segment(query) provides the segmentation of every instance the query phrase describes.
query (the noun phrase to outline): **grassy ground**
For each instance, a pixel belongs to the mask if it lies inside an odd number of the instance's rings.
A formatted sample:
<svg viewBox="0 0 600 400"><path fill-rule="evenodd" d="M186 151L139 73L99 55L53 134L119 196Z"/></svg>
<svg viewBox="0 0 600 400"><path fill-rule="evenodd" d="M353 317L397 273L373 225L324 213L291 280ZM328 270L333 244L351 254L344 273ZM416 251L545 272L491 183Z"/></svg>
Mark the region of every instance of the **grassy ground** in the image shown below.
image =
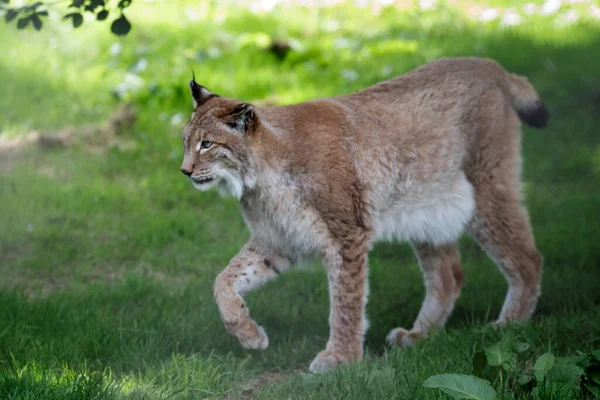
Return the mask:
<svg viewBox="0 0 600 400"><path fill-rule="evenodd" d="M110 35L107 24L87 24L75 33L58 23L47 24L41 33L19 32L3 24L0 33L0 131L4 142L37 130L51 135L70 125L83 132L88 124L102 124L123 101L133 103L138 116L135 126L120 133L111 147L89 136L61 150L24 147L0 155L0 397L13 399L232 398L443 398L438 392L420 386L429 375L447 372L471 373L472 354L502 336L485 325L498 314L507 287L501 274L468 238L460 244L468 281L446 330L406 351L385 348L384 335L395 326L410 326L423 298L422 278L410 249L404 244L378 244L371 255L368 354L365 361L316 378L302 372L327 340L328 299L324 271L318 266L290 272L247 297L254 316L266 329L272 346L264 352L245 351L225 333L212 298L213 279L249 237L236 202L194 190L178 170L182 154L179 132L191 109L186 85L193 67L200 83L221 94L251 100L285 103L350 92L439 57L475 55L495 58L511 71L527 75L541 93L554 118L545 131L525 130L523 140L525 189L538 244L545 257L543 293L531 325L513 329L520 340L531 343L531 358L549 350L560 356L600 348L600 246L600 82L600 23L590 15L590 3L578 3L548 15L525 15L521 3L495 2L499 9L515 8L522 23L505 28L500 21L477 22L464 11L481 5L466 3L431 10L383 8L378 15L348 6L320 10L280 9L264 14L194 2L135 2L129 14L135 29L123 40ZM295 47L284 61L265 50L271 40L287 40ZM574 23L564 16L570 8L580 16ZM506 382L495 380L494 388L506 389Z"/></svg>

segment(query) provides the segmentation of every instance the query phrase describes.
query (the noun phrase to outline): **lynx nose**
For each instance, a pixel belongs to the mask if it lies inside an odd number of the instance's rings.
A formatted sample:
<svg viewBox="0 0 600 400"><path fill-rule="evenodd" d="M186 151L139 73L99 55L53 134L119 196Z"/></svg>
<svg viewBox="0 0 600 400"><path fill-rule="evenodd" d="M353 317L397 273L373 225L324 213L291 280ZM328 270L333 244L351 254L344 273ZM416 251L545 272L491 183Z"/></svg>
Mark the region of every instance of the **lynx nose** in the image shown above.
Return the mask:
<svg viewBox="0 0 600 400"><path fill-rule="evenodd" d="M192 173L194 167L194 163L188 157L184 157L184 159L182 163L180 168L182 173L189 177Z"/></svg>
<svg viewBox="0 0 600 400"><path fill-rule="evenodd" d="M182 166L181 171L184 175L185 175L189 177L191 175L192 171L184 168Z"/></svg>

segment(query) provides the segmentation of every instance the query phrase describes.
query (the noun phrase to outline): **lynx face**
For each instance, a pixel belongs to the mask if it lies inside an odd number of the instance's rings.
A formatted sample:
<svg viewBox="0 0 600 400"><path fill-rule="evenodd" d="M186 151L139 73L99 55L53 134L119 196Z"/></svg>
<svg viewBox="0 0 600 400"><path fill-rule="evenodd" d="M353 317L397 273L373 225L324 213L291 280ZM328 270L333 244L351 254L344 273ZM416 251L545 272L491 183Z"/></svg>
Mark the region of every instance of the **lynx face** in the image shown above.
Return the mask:
<svg viewBox="0 0 600 400"><path fill-rule="evenodd" d="M212 93L192 80L190 85L194 101L194 110L190 120L183 130L184 159L181 165L181 171L190 178L195 188L202 191L209 190L216 186L221 194L230 194L238 198L242 196L246 176L248 172L248 133L253 124L254 113L250 105L233 100L226 99Z"/></svg>

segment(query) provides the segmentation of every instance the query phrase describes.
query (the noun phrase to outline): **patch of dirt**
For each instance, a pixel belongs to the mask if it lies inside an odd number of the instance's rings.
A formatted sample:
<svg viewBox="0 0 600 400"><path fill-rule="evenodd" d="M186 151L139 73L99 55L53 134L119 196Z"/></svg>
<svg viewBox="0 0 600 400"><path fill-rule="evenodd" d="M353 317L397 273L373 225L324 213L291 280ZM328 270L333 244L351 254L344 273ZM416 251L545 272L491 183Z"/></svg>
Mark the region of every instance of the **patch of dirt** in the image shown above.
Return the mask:
<svg viewBox="0 0 600 400"><path fill-rule="evenodd" d="M136 121L136 112L130 104L124 104L117 109L105 123L99 124L90 124L79 127L69 126L55 132L32 131L25 135L9 138L0 136L0 173L10 172L20 152L26 148L34 146L43 151L68 147L76 143L83 145L86 150L95 153L103 152L106 148L117 147L124 149L130 148L136 144L125 137L125 134Z"/></svg>

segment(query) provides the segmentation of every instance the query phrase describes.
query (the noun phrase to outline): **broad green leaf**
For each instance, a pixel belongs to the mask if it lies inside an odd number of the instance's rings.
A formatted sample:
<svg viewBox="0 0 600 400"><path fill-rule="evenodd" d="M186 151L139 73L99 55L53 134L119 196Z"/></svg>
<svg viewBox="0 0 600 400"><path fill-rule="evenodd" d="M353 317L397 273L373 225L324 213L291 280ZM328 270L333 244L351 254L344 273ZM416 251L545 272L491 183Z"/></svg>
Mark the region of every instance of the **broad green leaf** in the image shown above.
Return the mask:
<svg viewBox="0 0 600 400"><path fill-rule="evenodd" d="M501 365L504 370L509 371L515 371L517 367L517 356L515 353L509 352L510 353L506 353L504 358L502 361Z"/></svg>
<svg viewBox="0 0 600 400"><path fill-rule="evenodd" d="M575 397L577 397L580 391L580 383L581 377L584 373L584 369L578 366L565 361L560 358L548 373L545 379L546 386L551 392L559 395L559 398L564 399Z"/></svg>
<svg viewBox="0 0 600 400"><path fill-rule="evenodd" d="M518 342L514 344L514 350L518 353L522 353L528 350L532 346L528 343L524 342Z"/></svg>
<svg viewBox="0 0 600 400"><path fill-rule="evenodd" d="M595 350L590 353L595 357L597 361L600 361L600 349L596 350Z"/></svg>
<svg viewBox="0 0 600 400"><path fill-rule="evenodd" d="M578 382L581 376L584 375L584 369L579 366L572 364L561 359L559 359L554 366L549 372L545 378L550 381L565 382Z"/></svg>
<svg viewBox="0 0 600 400"><path fill-rule="evenodd" d="M489 366L502 366L506 369L512 368L516 363L516 355L512 352L511 348L511 344L512 336L507 334L498 342L484 349L487 359Z"/></svg>
<svg viewBox="0 0 600 400"><path fill-rule="evenodd" d="M423 387L439 389L456 399L494 400L496 397L496 392L487 381L471 375L451 374L442 374L430 377L423 383Z"/></svg>
<svg viewBox="0 0 600 400"><path fill-rule="evenodd" d="M573 364L578 365L584 368L585 368L590 365L590 356L587 354L583 354L578 356L573 356L561 358L561 360L563 360L566 362Z"/></svg>
<svg viewBox="0 0 600 400"><path fill-rule="evenodd" d="M538 382L542 381L548 372L554 365L555 361L555 357L550 353L545 353L538 358L535 363L533 367L533 372Z"/></svg>
<svg viewBox="0 0 600 400"><path fill-rule="evenodd" d="M586 383L585 386L588 391L597 399L600 399L600 387L589 384Z"/></svg>
<svg viewBox="0 0 600 400"><path fill-rule="evenodd" d="M530 382L532 379L531 375L530 375L523 373L519 375L517 380L519 385L524 385Z"/></svg>

